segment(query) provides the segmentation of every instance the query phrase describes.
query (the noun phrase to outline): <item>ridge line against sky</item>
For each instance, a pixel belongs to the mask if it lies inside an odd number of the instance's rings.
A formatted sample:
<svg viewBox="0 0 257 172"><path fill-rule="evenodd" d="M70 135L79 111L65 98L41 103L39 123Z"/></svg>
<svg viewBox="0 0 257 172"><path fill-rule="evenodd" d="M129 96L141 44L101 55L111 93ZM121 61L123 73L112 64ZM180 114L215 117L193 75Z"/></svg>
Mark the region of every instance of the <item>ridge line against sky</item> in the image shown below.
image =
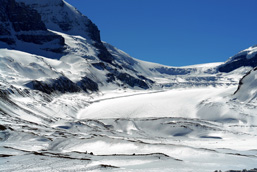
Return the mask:
<svg viewBox="0 0 257 172"><path fill-rule="evenodd" d="M101 32L101 39L124 51L133 57L146 61L158 63L171 66L182 66L206 63L215 62L223 62L240 51L256 44L257 44L257 24L255 21L257 18L256 6L257 8L257 1L253 0L157 0L68 0L64 0L76 8L83 14L90 18L98 27Z"/></svg>

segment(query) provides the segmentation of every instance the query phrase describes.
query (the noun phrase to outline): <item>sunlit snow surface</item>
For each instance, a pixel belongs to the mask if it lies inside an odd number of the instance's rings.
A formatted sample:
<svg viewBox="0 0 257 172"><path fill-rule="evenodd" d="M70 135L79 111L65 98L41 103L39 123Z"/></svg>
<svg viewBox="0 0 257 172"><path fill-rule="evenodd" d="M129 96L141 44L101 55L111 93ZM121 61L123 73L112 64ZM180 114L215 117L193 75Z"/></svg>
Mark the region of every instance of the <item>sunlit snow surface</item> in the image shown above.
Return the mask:
<svg viewBox="0 0 257 172"><path fill-rule="evenodd" d="M1 130L0 155L0 169L5 171L128 171L206 171L253 168L257 166L257 144L256 106L250 106L233 98L232 93L236 90L235 86L230 87L179 89L156 91L139 91L125 90L108 91L89 96L84 94L68 94L56 97L50 102L44 101L43 97L33 98L16 95L11 96L8 101L0 100L1 125L8 126L7 130ZM241 112L247 111L248 115Z"/></svg>
<svg viewBox="0 0 257 172"><path fill-rule="evenodd" d="M228 74L205 72L212 70L217 64L196 65L182 68L194 71L186 75L175 75L161 74L151 69L162 67L162 65L144 62L132 58L118 49L112 49L113 54L118 53L116 60L121 63L126 60L130 63L134 62L134 68L156 82L154 88L148 91L118 87L113 84L104 83L106 73L92 67L88 62L96 60L94 52L84 38L62 34L67 42L70 53L58 60L13 50L0 49L0 68L1 90L8 92L8 97L4 92L0 92L0 170L5 171L140 171L206 171L252 168L256 167L257 161L257 144L256 100L254 83L242 87L242 91L233 96L239 80L249 68L242 68ZM38 91L26 90L25 84L33 79L42 80L59 77L63 74L75 82L84 75L92 76L101 83L99 92L92 94L81 93L71 94L56 94L48 95ZM254 80L256 74L252 73L244 82ZM89 48L83 52L80 45L85 45ZM246 89L248 98L243 97Z"/></svg>
<svg viewBox="0 0 257 172"><path fill-rule="evenodd" d="M170 67L138 60L131 57L122 51L105 43L106 47L114 57L117 64L134 70L125 70L133 76L137 74L147 77L155 82L150 90L146 91L136 88L120 87L115 83L106 82L107 70L99 70L90 64L99 62L96 51L89 40L79 36L69 35L52 31L64 37L68 53L59 59L52 59L15 50L0 49L0 171L126 171L206 171L252 168L256 167L257 161L257 143L256 98L255 81L249 85L242 86L242 90L234 96L239 80L251 68L241 68L229 73L215 73L215 68L221 63L216 63L183 67ZM100 91L92 94L81 93L71 94L56 94L48 95L38 91L31 90L24 85L32 80L47 81L64 75L75 83L84 76L88 76L98 83ZM256 79L256 71L242 82L246 83ZM182 70L185 74L177 75Z"/></svg>

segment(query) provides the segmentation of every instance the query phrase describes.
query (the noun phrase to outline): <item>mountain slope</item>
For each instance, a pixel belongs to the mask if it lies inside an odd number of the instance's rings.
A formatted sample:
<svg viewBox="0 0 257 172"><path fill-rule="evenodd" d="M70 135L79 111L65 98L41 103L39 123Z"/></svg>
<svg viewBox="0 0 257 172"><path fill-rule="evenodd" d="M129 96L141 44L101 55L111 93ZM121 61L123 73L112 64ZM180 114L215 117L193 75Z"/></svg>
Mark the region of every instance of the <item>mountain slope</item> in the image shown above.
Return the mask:
<svg viewBox="0 0 257 172"><path fill-rule="evenodd" d="M219 71L222 72L230 72L243 66L245 67L249 66L250 67L256 67L257 65L257 45L250 47L247 49L241 51L237 54L228 59L225 63L218 68Z"/></svg>
<svg viewBox="0 0 257 172"><path fill-rule="evenodd" d="M235 93L235 97L241 101L244 102L251 102L256 101L257 95L257 87L256 89L257 83L257 68L254 68L254 69L250 71L240 80L238 88L236 92Z"/></svg>
<svg viewBox="0 0 257 172"><path fill-rule="evenodd" d="M90 40L90 44L92 44L97 50L98 54L98 58L105 62L112 63L112 57L103 45L100 36L100 32L95 24L89 19L78 11L73 7L66 2L62 0L43 0L45 1L39 0L17 0L17 2L22 2L34 9L40 14L44 23L48 29L64 33L71 35L81 36L85 38Z"/></svg>
<svg viewBox="0 0 257 172"><path fill-rule="evenodd" d="M60 36L47 30L47 28L41 20L41 16L34 10L28 7L23 4L19 4L13 0L8 1L4 0L1 0L0 18L1 40L1 47L11 48L33 53L38 52L42 52L44 56L48 54L44 51L52 52L51 54L56 52L61 53L64 48L64 39Z"/></svg>

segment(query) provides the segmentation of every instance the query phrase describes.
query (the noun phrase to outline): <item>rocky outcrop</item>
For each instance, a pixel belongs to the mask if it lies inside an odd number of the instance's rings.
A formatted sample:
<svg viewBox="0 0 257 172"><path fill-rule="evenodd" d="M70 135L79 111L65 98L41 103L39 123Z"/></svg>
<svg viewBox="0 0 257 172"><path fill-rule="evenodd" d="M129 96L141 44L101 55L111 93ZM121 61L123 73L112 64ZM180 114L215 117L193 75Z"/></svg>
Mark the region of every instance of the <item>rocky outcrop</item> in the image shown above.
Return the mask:
<svg viewBox="0 0 257 172"><path fill-rule="evenodd" d="M142 80L136 78L126 73L120 73L116 76L117 78L117 79L128 85L132 87L137 87L145 89L149 89L149 85L148 87L147 83Z"/></svg>
<svg viewBox="0 0 257 172"><path fill-rule="evenodd" d="M123 83L122 86L126 87L126 85L127 85L134 88L134 87L138 87L143 89L147 89L151 88L148 86L151 85L151 84L148 85L145 79L145 82L143 79L139 79L130 75L129 74L116 71L117 72L112 73L108 73L107 76L107 82L121 81ZM152 84L153 82L154 81L149 80L147 81L151 81Z"/></svg>
<svg viewBox="0 0 257 172"><path fill-rule="evenodd" d="M37 90L41 91L45 93L50 94L58 92L63 93L72 93L84 91L88 93L96 92L99 90L98 85L98 84L89 78L87 77L83 77L79 82L75 83L71 81L71 80L64 76L61 76L61 77L54 79L50 79L46 81L42 81L34 80L26 84L25 86L29 87L30 89Z"/></svg>
<svg viewBox="0 0 257 172"><path fill-rule="evenodd" d="M6 13L10 22L12 23L13 29L15 32L28 31L47 31L47 29L43 22L41 20L41 16L34 10L28 7L21 3L18 3L13 0L8 0L5 7Z"/></svg>
<svg viewBox="0 0 257 172"><path fill-rule="evenodd" d="M240 52L239 53L232 57L227 61L225 63L218 67L218 71L221 72L225 72L227 73L232 71L238 68L243 67L256 67L257 65L257 46L252 46L247 49Z"/></svg>
<svg viewBox="0 0 257 172"><path fill-rule="evenodd" d="M68 93L72 93L81 91L81 89L74 83L66 77L63 76L56 79L51 79L47 81L40 81L34 80L26 84L26 86L30 88L30 89L37 90L41 91L45 93L50 94L54 92Z"/></svg>
<svg viewBox="0 0 257 172"><path fill-rule="evenodd" d="M250 71L240 79L238 87L234 94L234 98L236 98L242 102L248 101L249 102L255 100L256 100L257 96L257 89L256 84L257 86L257 67Z"/></svg>
<svg viewBox="0 0 257 172"><path fill-rule="evenodd" d="M230 61L219 67L218 70L221 72L225 72L227 73L232 71L236 69L244 66L245 67L256 67L257 65L257 54L253 57L249 59L245 57L247 56L245 55L239 56L236 58L232 60L234 61Z"/></svg>
<svg viewBox="0 0 257 172"><path fill-rule="evenodd" d="M64 45L64 40L61 36L54 33L48 31L44 23L42 22L40 14L35 10L29 7L22 3L18 3L14 0L0 0L1 5L0 8L0 41L4 42L9 45L14 45L15 49L23 49L20 47L15 47L16 42L18 40L24 42L36 44L43 45L40 49L56 52L62 52Z"/></svg>
<svg viewBox="0 0 257 172"><path fill-rule="evenodd" d="M190 69L192 68L185 69L181 68L170 68L164 67L161 67L157 68L151 69L157 71L162 74L175 75L184 75L192 73L190 72L194 72L197 70L194 68Z"/></svg>
<svg viewBox="0 0 257 172"><path fill-rule="evenodd" d="M98 85L98 84L89 78L87 77L83 77L81 81L77 82L77 85L83 90L88 93L91 92L95 92L99 90Z"/></svg>
<svg viewBox="0 0 257 172"><path fill-rule="evenodd" d="M87 39L92 40L92 44L98 51L98 58L103 61L108 63L112 63L113 59L112 55L108 52L106 48L101 41L100 32L97 26L89 19L69 4L62 0L43 0L45 1L39 0L17 0L18 2L22 2L34 9L38 11L41 16L42 20L48 29L64 33L71 35L79 35Z"/></svg>
<svg viewBox="0 0 257 172"><path fill-rule="evenodd" d="M0 5L1 3L0 8L0 41L7 43L9 45L14 44L15 42L14 38L13 38L11 33L12 29L12 26L10 21L9 20L7 12L7 7L8 3L13 3L15 2L10 0L9 2L6 0L0 0Z"/></svg>

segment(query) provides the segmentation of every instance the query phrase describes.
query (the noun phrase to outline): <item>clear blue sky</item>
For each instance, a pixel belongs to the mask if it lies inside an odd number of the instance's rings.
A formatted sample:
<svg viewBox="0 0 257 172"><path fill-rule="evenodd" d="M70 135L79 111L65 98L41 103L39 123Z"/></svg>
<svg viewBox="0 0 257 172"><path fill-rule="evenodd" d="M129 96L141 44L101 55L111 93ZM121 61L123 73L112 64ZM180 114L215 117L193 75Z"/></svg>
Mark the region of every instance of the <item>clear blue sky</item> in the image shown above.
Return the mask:
<svg viewBox="0 0 257 172"><path fill-rule="evenodd" d="M142 60L159 63L172 66L181 66L213 62L219 62L226 61L229 57L250 46L257 44L257 0L65 0L69 3L74 6L81 12L92 20L97 25L101 32L101 39L111 44L131 55L131 56Z"/></svg>

